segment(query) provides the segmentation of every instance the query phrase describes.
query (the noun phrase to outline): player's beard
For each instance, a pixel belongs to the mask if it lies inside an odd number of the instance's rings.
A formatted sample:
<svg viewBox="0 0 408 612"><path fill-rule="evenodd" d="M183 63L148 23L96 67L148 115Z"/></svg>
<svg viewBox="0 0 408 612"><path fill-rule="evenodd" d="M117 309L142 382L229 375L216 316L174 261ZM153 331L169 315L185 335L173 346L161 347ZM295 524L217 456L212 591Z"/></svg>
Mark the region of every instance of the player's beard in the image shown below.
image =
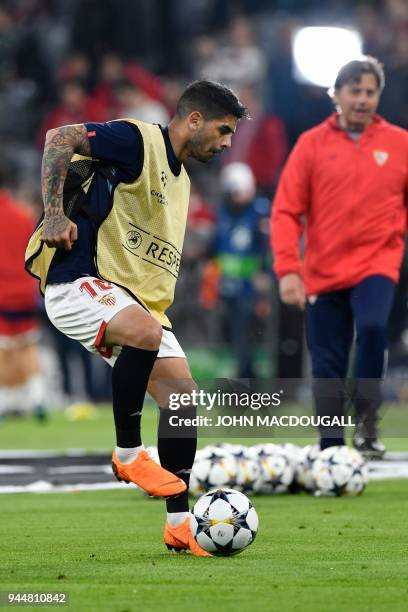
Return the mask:
<svg viewBox="0 0 408 612"><path fill-rule="evenodd" d="M190 139L190 156L199 161L205 163L212 159L217 150L209 148L209 145L202 133L199 132Z"/></svg>

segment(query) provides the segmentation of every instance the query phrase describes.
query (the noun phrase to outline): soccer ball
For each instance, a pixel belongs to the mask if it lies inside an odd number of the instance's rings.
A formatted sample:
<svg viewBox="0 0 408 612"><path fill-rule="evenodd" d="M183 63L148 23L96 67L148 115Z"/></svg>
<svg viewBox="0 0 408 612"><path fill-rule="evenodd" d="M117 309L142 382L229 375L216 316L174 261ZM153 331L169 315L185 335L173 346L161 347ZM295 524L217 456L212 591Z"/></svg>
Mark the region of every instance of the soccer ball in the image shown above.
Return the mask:
<svg viewBox="0 0 408 612"><path fill-rule="evenodd" d="M286 454L291 464L293 465L294 469L300 460L302 453L303 448L299 446L292 443L286 443L282 443L277 446L282 450L284 454Z"/></svg>
<svg viewBox="0 0 408 612"><path fill-rule="evenodd" d="M194 474L193 469L190 474L189 487L188 491L190 496L197 498L199 497L205 492L203 487L198 480Z"/></svg>
<svg viewBox="0 0 408 612"><path fill-rule="evenodd" d="M314 445L307 445L302 449L295 467L295 480L301 487L307 491L314 491L315 487L315 483L312 472L313 465L320 453L320 446L316 444Z"/></svg>
<svg viewBox="0 0 408 612"><path fill-rule="evenodd" d="M260 470L259 478L254 485L254 489L257 493L272 494L286 493L292 483L294 475L294 468L286 453L278 445L268 444L259 450L258 455L258 459Z"/></svg>
<svg viewBox="0 0 408 612"><path fill-rule="evenodd" d="M219 443L213 447L209 446L206 448L210 449L217 448L215 449L220 449L220 448L234 455L238 455L247 451L248 447L244 445L240 444L228 443Z"/></svg>
<svg viewBox="0 0 408 612"><path fill-rule="evenodd" d="M194 497L198 498L207 491L204 488L204 484L199 480L195 474L194 470L194 466L197 466L202 458L206 456L206 449L200 449L196 451L194 464L191 470L189 484L189 494Z"/></svg>
<svg viewBox="0 0 408 612"><path fill-rule="evenodd" d="M193 495L201 494L214 488L225 487L233 487L237 472L237 466L235 458L226 450L212 446L197 452L190 478L190 490Z"/></svg>
<svg viewBox="0 0 408 612"><path fill-rule="evenodd" d="M260 477L260 471L261 473L259 462L246 456L236 457L237 467L237 471L235 481L235 488L240 491L247 494L254 494L254 485Z"/></svg>
<svg viewBox="0 0 408 612"><path fill-rule="evenodd" d="M249 447L238 444L231 444L225 443L220 446L234 457L236 461L236 474L234 488L248 495L253 494L254 492L254 483L259 479L260 473L260 468L258 458L250 455L249 451Z"/></svg>
<svg viewBox="0 0 408 612"><path fill-rule="evenodd" d="M217 489L206 494L199 498L192 509L190 515L190 525L194 537L201 548L216 556L227 556L239 553L251 544L255 539L258 528L258 517L255 509L248 498L241 492L230 489Z"/></svg>
<svg viewBox="0 0 408 612"><path fill-rule="evenodd" d="M335 446L324 449L315 461L313 465L312 473L316 488L315 495L330 495L335 496L346 495L355 496L361 494L368 482L368 468L362 456L357 450L344 446Z"/></svg>
<svg viewBox="0 0 408 612"><path fill-rule="evenodd" d="M272 443L262 443L247 448L247 452L250 457L258 459L266 455L270 455L274 454L279 451L280 448L279 445Z"/></svg>

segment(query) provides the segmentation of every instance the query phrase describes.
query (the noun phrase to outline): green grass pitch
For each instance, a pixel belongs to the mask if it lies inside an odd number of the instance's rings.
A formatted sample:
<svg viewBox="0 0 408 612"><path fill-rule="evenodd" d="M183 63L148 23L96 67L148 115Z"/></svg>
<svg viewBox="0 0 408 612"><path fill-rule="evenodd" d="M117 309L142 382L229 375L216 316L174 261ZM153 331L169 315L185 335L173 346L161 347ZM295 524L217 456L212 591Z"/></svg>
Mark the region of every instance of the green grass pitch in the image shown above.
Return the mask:
<svg viewBox="0 0 408 612"><path fill-rule="evenodd" d="M240 555L228 558L196 558L167 552L163 545L164 507L163 502L146 498L134 489L92 492L0 495L0 591L66 591L70 599L69 606L58 608L88 612L99 610L119 612L191 610L200 612L205 610L243 612L257 610L288 612L406 612L408 597L408 525L408 480L372 481L360 498L315 498L305 494L252 498L260 518L260 529L254 544ZM96 421L69 423L56 413L44 427L29 421L10 421L0 424L0 446L4 448L65 448L69 447L110 448L112 444L112 425L110 412L102 412ZM146 442L153 443L155 416L147 411L144 425ZM406 441L389 440L395 450L407 448ZM25 605L26 610L39 609ZM257 440L245 440L249 445Z"/></svg>

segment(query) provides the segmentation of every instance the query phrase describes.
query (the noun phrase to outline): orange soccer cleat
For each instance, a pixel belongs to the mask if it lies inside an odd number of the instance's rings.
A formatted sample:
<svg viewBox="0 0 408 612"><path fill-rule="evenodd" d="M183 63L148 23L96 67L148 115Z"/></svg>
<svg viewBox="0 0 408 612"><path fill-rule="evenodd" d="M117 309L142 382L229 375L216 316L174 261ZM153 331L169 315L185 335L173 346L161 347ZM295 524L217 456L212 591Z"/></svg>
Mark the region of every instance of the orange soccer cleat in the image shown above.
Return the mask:
<svg viewBox="0 0 408 612"><path fill-rule="evenodd" d="M141 450L135 460L127 465L120 462L115 452L112 455L112 469L117 479L128 483L132 482L136 484L150 495L161 497L169 497L181 494L185 491L187 487L184 481L172 473L163 468L151 458L145 450Z"/></svg>
<svg viewBox="0 0 408 612"><path fill-rule="evenodd" d="M185 551L189 550L194 556L213 556L199 546L193 536L191 530L189 517L187 517L184 522L176 527L172 527L168 522L166 522L164 534L164 540L165 544L169 550L173 550L177 552Z"/></svg>

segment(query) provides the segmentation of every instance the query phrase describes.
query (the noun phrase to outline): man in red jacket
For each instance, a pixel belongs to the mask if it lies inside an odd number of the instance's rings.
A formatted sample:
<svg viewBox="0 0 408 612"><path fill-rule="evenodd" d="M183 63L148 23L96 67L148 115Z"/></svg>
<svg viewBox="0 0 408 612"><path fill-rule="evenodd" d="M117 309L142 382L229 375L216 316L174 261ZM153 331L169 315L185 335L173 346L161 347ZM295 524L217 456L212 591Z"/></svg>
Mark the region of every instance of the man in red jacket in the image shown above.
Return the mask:
<svg viewBox="0 0 408 612"><path fill-rule="evenodd" d="M10 173L0 167L0 226L3 230L0 245L0 418L7 414L33 412L40 419L45 418L44 405L45 394L43 377L41 372L40 355L38 343L39 337L39 328L37 310L37 289L35 280L29 277L24 270L24 256L27 242L34 228L35 221L28 209L14 199L8 187Z"/></svg>
<svg viewBox="0 0 408 612"><path fill-rule="evenodd" d="M354 375L356 382L354 400L357 426L354 438L354 445L368 455L382 456L385 449L377 437L377 413L380 402L380 381L384 370L386 342L386 328L403 254L406 225L406 198L408 183L408 132L387 122L375 113L384 84L383 68L375 58L367 57L346 64L340 71L335 82L333 97L337 111L324 122L303 134L294 148L283 171L272 209L271 239L282 302L306 309L307 342L311 354L317 415L342 415L344 408L343 381L347 375L350 351L356 329L356 349ZM342 428L320 427L321 447L345 443ZM305 238L303 261L298 251L303 233Z"/></svg>

